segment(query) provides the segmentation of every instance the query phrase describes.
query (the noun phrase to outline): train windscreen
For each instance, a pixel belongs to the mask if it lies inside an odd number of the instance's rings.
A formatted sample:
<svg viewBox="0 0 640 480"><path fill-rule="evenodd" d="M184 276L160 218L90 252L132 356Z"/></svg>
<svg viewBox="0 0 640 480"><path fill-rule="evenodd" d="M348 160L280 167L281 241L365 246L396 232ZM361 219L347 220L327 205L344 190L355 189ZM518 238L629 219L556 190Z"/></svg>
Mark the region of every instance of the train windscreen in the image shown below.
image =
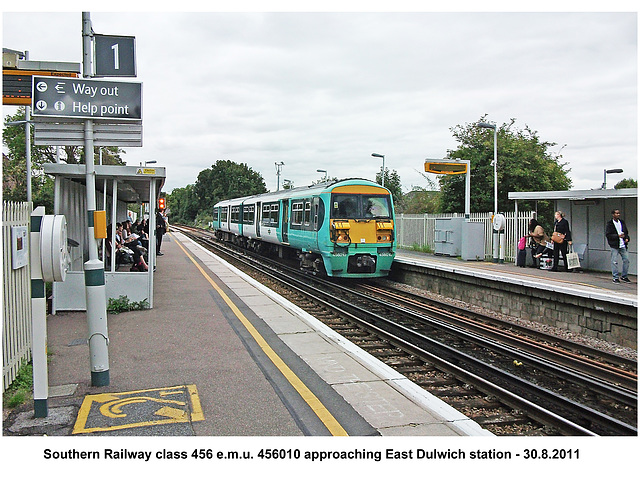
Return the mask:
<svg viewBox="0 0 640 480"><path fill-rule="evenodd" d="M389 195L350 194L333 194L331 204L331 219L386 219L391 218L392 214Z"/></svg>

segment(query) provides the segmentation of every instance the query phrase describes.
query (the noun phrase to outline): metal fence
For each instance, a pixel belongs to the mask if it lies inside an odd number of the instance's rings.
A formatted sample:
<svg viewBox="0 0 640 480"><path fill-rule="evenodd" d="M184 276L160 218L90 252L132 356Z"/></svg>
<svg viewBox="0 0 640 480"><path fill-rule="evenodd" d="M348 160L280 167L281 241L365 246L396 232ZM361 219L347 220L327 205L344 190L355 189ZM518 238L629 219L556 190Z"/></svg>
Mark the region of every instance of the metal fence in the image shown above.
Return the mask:
<svg viewBox="0 0 640 480"><path fill-rule="evenodd" d="M31 360L31 285L30 264L20 268L12 269L12 227L29 227L30 223L31 208L29 203L3 202L2 221L3 263L3 335L2 339L3 355L3 393L15 379L22 362Z"/></svg>
<svg viewBox="0 0 640 480"><path fill-rule="evenodd" d="M435 227L437 219L445 219L461 217L465 214L455 213L453 214L400 214L396 216L396 232L397 244L399 248L422 248L426 247L435 252ZM506 219L504 255L505 261L515 262L517 251L518 239L527 234L528 221L535 215L533 211L524 212L519 210L516 218L516 212L509 212L503 213ZM492 238L493 230L491 219L492 213L470 213L470 221L484 223L485 251L485 259L491 259L493 255L492 248L493 242Z"/></svg>

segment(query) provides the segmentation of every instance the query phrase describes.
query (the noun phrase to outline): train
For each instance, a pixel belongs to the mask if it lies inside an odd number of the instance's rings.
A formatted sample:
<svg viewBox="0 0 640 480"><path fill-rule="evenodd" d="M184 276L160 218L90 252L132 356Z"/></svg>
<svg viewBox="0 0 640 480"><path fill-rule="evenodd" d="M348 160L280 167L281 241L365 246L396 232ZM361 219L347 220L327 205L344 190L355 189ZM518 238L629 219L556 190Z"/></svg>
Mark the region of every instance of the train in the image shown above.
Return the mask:
<svg viewBox="0 0 640 480"><path fill-rule="evenodd" d="M300 268L314 274L331 277L352 278L384 277L389 274L395 255L396 243L393 199L389 190L371 181L363 179L344 179L302 187L220 201L213 207L213 228L218 239L236 244L264 255L274 254L282 258L297 258Z"/></svg>

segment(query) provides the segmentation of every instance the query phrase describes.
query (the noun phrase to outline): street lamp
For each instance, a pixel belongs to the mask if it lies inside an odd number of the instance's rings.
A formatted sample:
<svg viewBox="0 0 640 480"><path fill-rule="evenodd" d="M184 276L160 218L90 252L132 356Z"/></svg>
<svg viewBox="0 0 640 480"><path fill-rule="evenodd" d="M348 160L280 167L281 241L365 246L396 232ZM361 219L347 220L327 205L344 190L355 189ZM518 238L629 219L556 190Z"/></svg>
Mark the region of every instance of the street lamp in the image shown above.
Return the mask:
<svg viewBox="0 0 640 480"><path fill-rule="evenodd" d="M374 157L382 158L382 185L384 188L385 180L385 156L377 153L372 153L371 156Z"/></svg>
<svg viewBox="0 0 640 480"><path fill-rule="evenodd" d="M277 177L277 191L279 191L280 179L280 175L284 162L275 162Z"/></svg>
<svg viewBox="0 0 640 480"><path fill-rule="evenodd" d="M498 202L497 198L498 194L497 179L497 125L491 123L481 122L476 125L481 128L488 128L494 130L494 158L493 162L494 172L494 214L497 214L498 210Z"/></svg>
<svg viewBox="0 0 640 480"><path fill-rule="evenodd" d="M322 173L324 173L324 176L323 181L326 181L327 179L328 173L327 175L327 170L319 169L317 169L317 172Z"/></svg>
<svg viewBox="0 0 640 480"><path fill-rule="evenodd" d="M606 189L606 175L609 173L623 173L623 169L618 169L604 169L604 178L603 183L601 188L604 189Z"/></svg>
<svg viewBox="0 0 640 480"><path fill-rule="evenodd" d="M494 133L494 158L493 162L494 174L494 216L498 214L498 198L497 163L497 126L495 123L479 122L476 126L483 128L493 129ZM501 244L499 231L494 228L496 224L494 221L493 244L493 262L497 263L501 253L500 242Z"/></svg>

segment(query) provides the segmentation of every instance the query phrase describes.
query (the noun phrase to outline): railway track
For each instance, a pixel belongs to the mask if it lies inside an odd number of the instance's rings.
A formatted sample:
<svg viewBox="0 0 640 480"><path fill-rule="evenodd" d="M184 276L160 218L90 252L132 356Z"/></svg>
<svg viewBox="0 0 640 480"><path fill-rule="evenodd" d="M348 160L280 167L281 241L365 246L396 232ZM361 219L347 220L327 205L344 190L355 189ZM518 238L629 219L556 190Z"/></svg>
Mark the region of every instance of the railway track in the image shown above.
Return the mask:
<svg viewBox="0 0 640 480"><path fill-rule="evenodd" d="M497 435L637 435L637 377L631 364L622 365L621 359L611 358L601 361L599 352L589 352L589 356L579 355L577 346L558 346L553 338L537 338L538 332L510 332L487 321L425 304L424 299L409 296L374 285L332 281L302 274L295 269L271 264L261 257L258 264L248 255L229 252L204 232L183 231L242 268L315 316L367 351L456 408Z"/></svg>

